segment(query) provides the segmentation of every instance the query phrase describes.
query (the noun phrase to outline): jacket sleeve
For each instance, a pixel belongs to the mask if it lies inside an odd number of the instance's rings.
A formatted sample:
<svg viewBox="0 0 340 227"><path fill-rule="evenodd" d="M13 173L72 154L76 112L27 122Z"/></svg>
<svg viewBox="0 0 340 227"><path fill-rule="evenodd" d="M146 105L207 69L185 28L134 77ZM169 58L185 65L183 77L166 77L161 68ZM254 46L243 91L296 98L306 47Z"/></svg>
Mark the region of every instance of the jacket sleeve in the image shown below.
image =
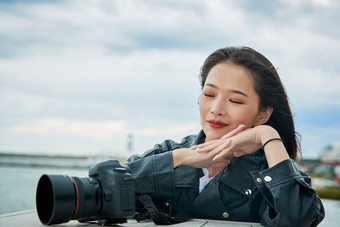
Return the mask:
<svg viewBox="0 0 340 227"><path fill-rule="evenodd" d="M125 164L131 168L131 174L137 183L136 192L137 194L144 193L149 195L156 199L160 198L164 200L172 201L174 194L174 172L172 155L171 148L165 141L164 143L156 145L154 148L149 150L142 155L134 155L129 158Z"/></svg>
<svg viewBox="0 0 340 227"><path fill-rule="evenodd" d="M324 209L321 201L316 192L310 187L310 177L301 171L298 165L293 160L289 159L282 162L266 170L252 172L253 179L266 200L267 207L261 219L261 224L265 226L317 226L317 224L321 222L324 217Z"/></svg>

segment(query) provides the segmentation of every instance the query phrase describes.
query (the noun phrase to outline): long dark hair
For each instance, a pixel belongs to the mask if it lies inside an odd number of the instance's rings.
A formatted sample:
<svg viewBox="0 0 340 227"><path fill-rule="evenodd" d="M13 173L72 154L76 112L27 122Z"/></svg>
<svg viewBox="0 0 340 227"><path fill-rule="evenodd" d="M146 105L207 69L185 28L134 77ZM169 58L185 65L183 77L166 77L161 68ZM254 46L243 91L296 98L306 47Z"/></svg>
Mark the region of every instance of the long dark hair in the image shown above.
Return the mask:
<svg viewBox="0 0 340 227"><path fill-rule="evenodd" d="M242 66L251 72L254 80L254 88L260 99L259 110L264 110L272 106L273 111L269 119L266 124L271 126L277 130L284 142L284 145L291 159L296 160L298 151L300 151L300 146L297 138L298 134L296 133L293 119L286 92L284 87L275 68L267 58L258 52L248 47L228 47L226 48L218 49L209 56L208 57L201 68L200 78L202 90L209 72L213 66L221 62L226 61Z"/></svg>

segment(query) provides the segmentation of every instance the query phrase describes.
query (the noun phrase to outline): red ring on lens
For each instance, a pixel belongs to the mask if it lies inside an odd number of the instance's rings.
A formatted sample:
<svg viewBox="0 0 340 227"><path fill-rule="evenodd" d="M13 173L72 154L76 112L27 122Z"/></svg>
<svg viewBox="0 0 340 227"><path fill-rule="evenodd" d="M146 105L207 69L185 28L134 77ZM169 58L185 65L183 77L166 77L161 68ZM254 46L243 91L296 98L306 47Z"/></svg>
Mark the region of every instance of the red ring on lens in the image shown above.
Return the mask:
<svg viewBox="0 0 340 227"><path fill-rule="evenodd" d="M76 193L76 207L75 212L72 218L72 220L75 219L76 216L78 211L79 205L79 193L76 181L75 182L74 178L71 177L72 180L74 184Z"/></svg>

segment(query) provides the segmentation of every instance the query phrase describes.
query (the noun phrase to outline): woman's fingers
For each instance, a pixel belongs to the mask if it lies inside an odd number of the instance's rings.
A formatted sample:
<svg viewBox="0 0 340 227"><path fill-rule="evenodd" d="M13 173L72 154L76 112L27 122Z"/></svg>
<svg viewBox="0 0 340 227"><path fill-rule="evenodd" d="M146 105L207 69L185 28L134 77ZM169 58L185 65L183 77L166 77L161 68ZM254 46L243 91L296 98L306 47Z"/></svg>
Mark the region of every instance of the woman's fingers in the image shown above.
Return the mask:
<svg viewBox="0 0 340 227"><path fill-rule="evenodd" d="M218 140L209 141L209 142L202 144L194 146L193 149L194 149L198 152L202 153L206 152L210 152L213 150L221 150L221 151L230 145L231 136L232 137L236 135L245 129L245 126L241 124L238 127L222 137Z"/></svg>
<svg viewBox="0 0 340 227"><path fill-rule="evenodd" d="M224 158L231 159L234 157L240 157L247 154L250 154L258 150L261 146L261 144L259 144L255 141L254 143L254 133L255 133L253 129L248 129L232 137L233 142L232 144L225 149L224 149L214 157L214 161Z"/></svg>
<svg viewBox="0 0 340 227"><path fill-rule="evenodd" d="M197 145L191 148L192 150L193 148L196 152L203 153L209 152L211 151L222 144L224 142L220 140L214 140L203 144Z"/></svg>
<svg viewBox="0 0 340 227"><path fill-rule="evenodd" d="M213 140L202 144L196 145L190 148L196 151L201 153L208 152L224 143L225 141L225 143L229 142L227 140L245 129L245 125L241 124L236 128L219 139L217 140Z"/></svg>
<svg viewBox="0 0 340 227"><path fill-rule="evenodd" d="M203 153L203 149L206 150L207 150L212 147L212 145L216 143L216 141L219 141L217 140L212 140L214 141L210 141L202 144L192 146L190 149L194 150L201 153L202 151Z"/></svg>
<svg viewBox="0 0 340 227"><path fill-rule="evenodd" d="M214 162L213 159L212 161L213 157L211 153L199 153L192 150L190 150L190 152L185 155L185 162L184 160L185 165L191 166L197 168L206 168L214 166L215 167L223 167L227 165L229 163L225 160L221 160Z"/></svg>
<svg viewBox="0 0 340 227"><path fill-rule="evenodd" d="M233 158L233 154L229 153L228 155L228 153L231 149L230 150L230 145L232 141L232 139L228 139L226 143L222 146L217 147L219 148L214 149L212 153L216 155L213 157L213 161L214 161L218 160L222 158L224 159L231 160Z"/></svg>
<svg viewBox="0 0 340 227"><path fill-rule="evenodd" d="M233 155L228 156L224 156L218 159L219 160L214 159L215 156L219 154L224 154L220 152L222 152L227 149L230 145L232 141L233 140L229 139L226 141L216 141L208 146L200 149L203 149L198 151L198 152L191 148L187 150L190 151L184 156L186 161L185 160L186 165L188 165L196 168L219 167L224 167L228 165L233 157ZM207 153L205 150L206 148L208 151Z"/></svg>
<svg viewBox="0 0 340 227"><path fill-rule="evenodd" d="M220 138L222 139L226 139L234 136L240 132L245 129L245 125L241 124L238 126L238 127L233 130L222 137Z"/></svg>
<svg viewBox="0 0 340 227"><path fill-rule="evenodd" d="M236 157L240 157L247 154L253 153L261 147L261 144L257 142L256 137L256 128L246 129L244 125L240 125L239 127L233 130L218 140L209 141L209 142L192 147L191 150L196 151L196 154L200 154L204 155L203 160L213 166L218 165L225 165L225 163L220 163L220 161L226 162L226 160L230 160Z"/></svg>
<svg viewBox="0 0 340 227"><path fill-rule="evenodd" d="M222 151L227 148L230 144L232 139L228 139L226 140L220 140L216 141L208 146L203 148L199 148L198 150L195 150L200 153L208 153L211 155L209 156L214 156Z"/></svg>

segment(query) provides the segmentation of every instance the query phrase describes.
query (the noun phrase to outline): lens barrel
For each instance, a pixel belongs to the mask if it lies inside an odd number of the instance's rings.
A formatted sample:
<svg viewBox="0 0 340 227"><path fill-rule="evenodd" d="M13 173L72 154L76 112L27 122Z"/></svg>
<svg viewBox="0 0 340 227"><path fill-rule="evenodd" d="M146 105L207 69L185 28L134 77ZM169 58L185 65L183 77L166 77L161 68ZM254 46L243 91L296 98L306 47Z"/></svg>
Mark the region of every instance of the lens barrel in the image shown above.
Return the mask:
<svg viewBox="0 0 340 227"><path fill-rule="evenodd" d="M39 218L42 223L46 225L57 224L67 222L73 217L75 212L77 199L76 196L74 184L72 180L69 176L59 175L48 175L44 174L40 179L37 187L36 200L36 204Z"/></svg>
<svg viewBox="0 0 340 227"><path fill-rule="evenodd" d="M39 218L44 225L58 224L67 222L72 219L78 219L95 217L98 213L101 205L100 194L99 186L94 180L87 178L70 177L66 175L48 175L42 175L38 183L36 195L36 205Z"/></svg>

